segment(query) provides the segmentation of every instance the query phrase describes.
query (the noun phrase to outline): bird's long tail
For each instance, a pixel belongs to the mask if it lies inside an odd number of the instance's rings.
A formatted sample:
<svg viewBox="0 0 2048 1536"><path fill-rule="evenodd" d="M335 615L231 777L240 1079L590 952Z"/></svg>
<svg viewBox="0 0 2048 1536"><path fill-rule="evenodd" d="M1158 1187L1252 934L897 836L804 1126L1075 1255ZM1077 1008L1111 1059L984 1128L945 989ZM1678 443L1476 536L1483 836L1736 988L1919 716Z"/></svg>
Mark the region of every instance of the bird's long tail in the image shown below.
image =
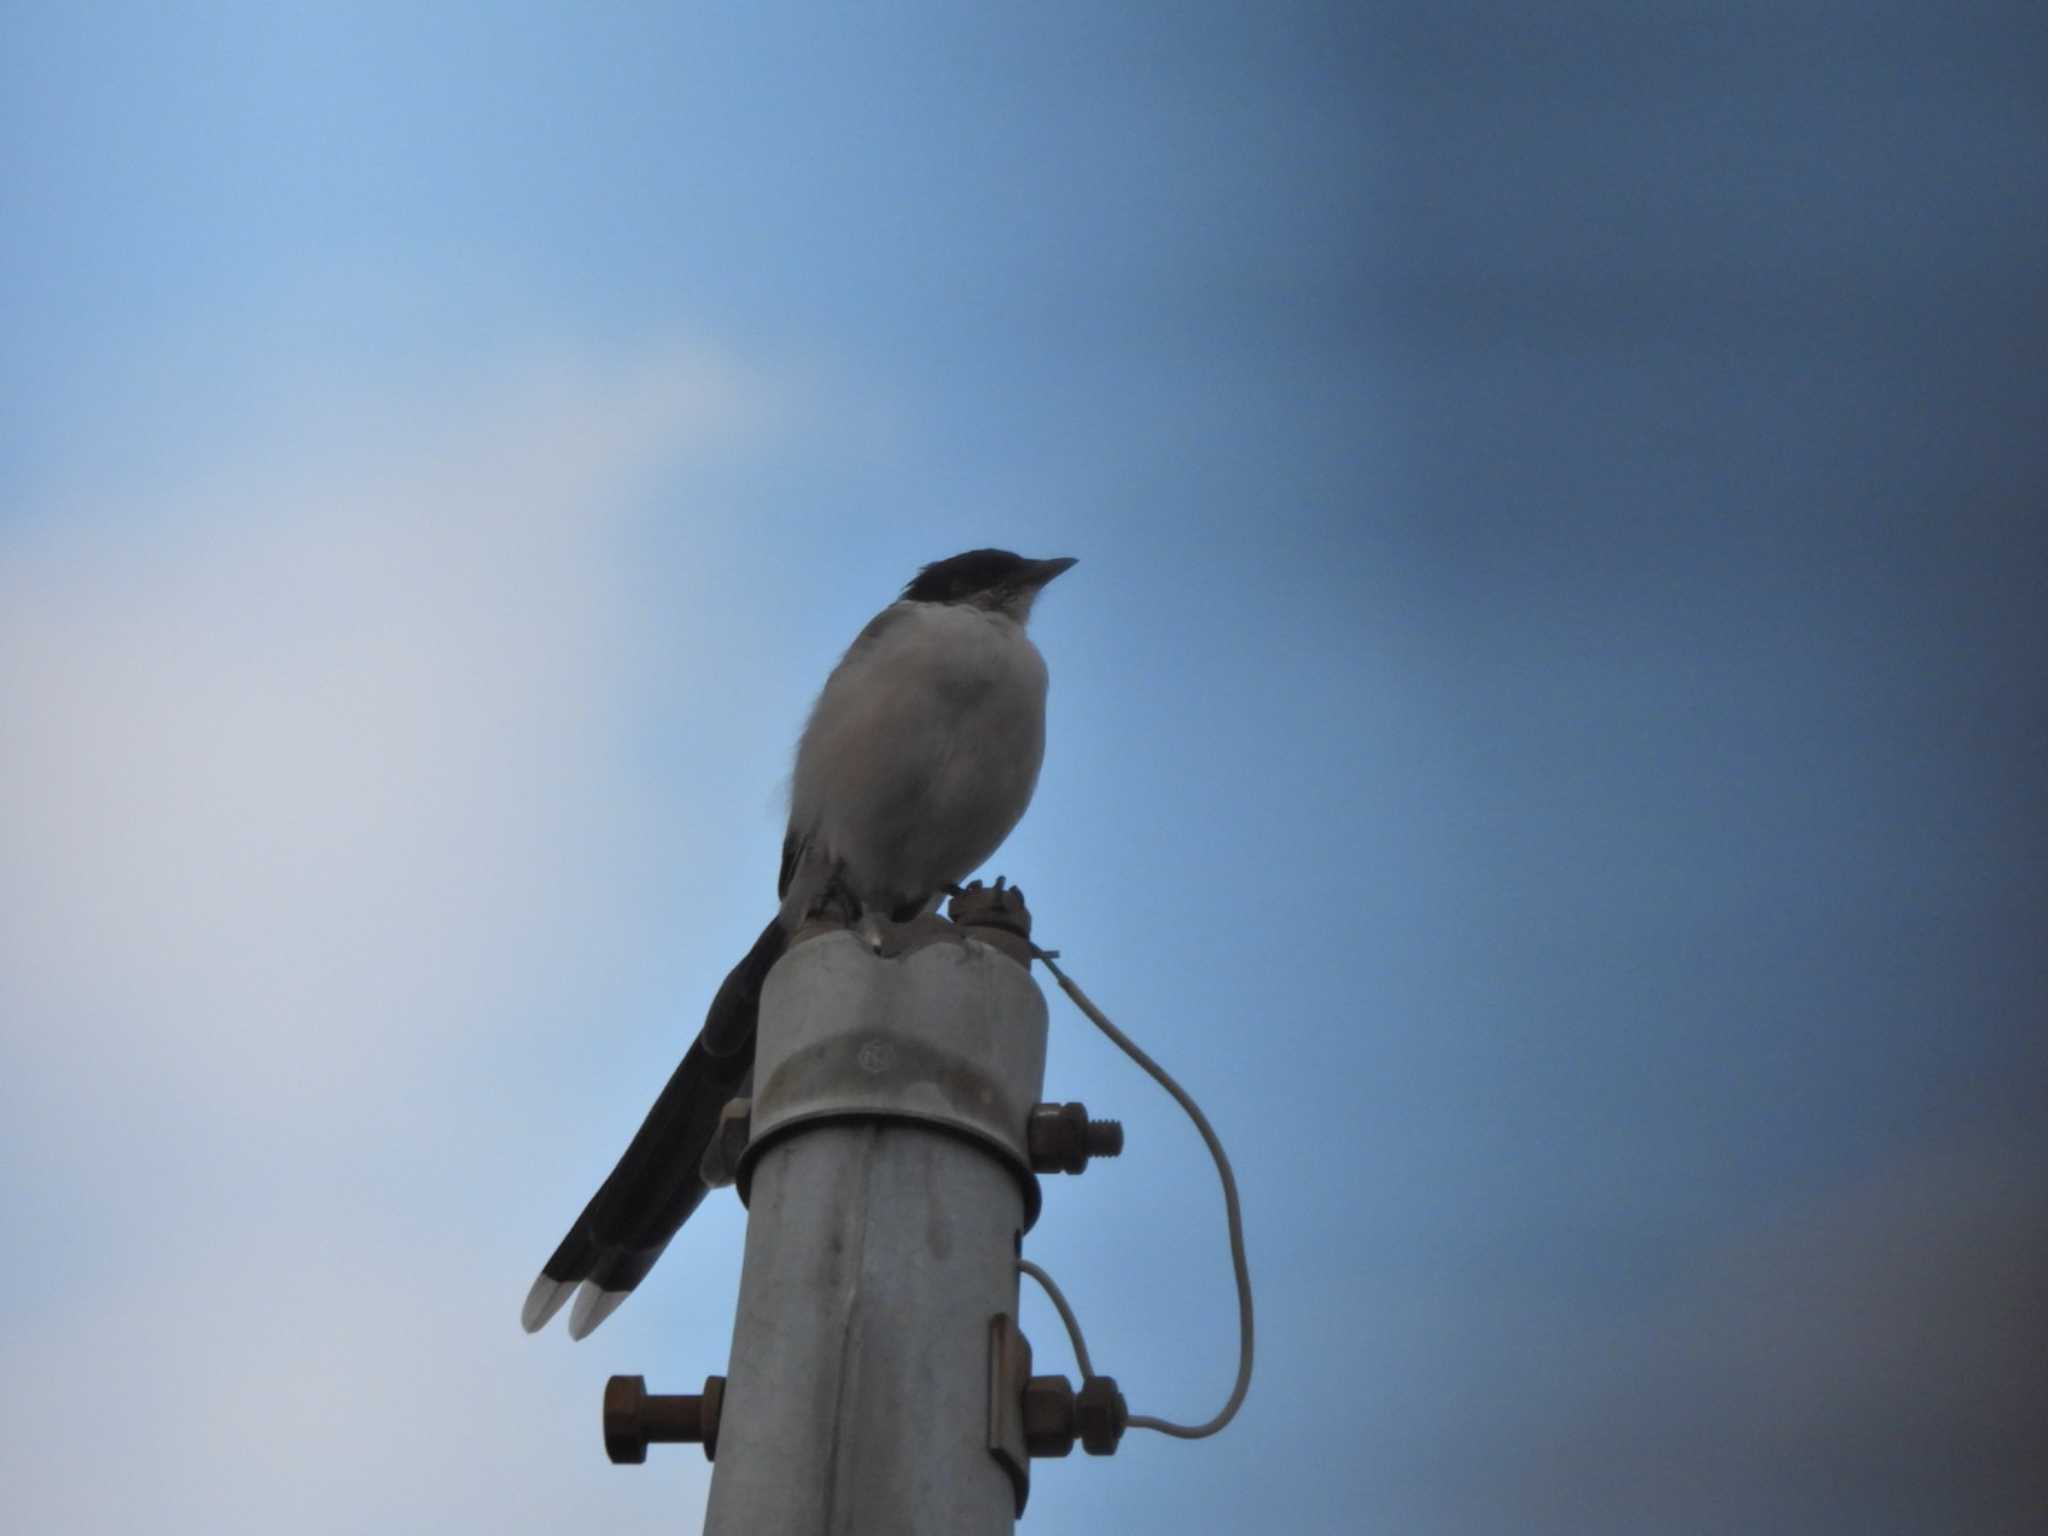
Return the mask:
<svg viewBox="0 0 2048 1536"><path fill-rule="evenodd" d="M582 1339L631 1294L708 1190L699 1168L725 1106L752 1068L761 987L786 946L787 936L778 919L767 926L745 957L726 975L701 1029L618 1162L544 1266L525 1300L521 1321L528 1332L537 1332L581 1285L568 1325L572 1338Z"/></svg>

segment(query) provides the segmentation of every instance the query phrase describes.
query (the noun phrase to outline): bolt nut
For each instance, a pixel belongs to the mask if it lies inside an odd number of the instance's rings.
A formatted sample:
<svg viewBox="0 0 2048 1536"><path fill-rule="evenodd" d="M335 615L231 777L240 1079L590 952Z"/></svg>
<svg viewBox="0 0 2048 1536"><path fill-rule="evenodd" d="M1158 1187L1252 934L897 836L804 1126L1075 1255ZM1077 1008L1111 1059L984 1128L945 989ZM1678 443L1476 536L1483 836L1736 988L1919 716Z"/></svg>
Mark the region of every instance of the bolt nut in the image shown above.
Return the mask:
<svg viewBox="0 0 2048 1536"><path fill-rule="evenodd" d="M722 1415L723 1398L727 1380L722 1376L713 1375L706 1378L701 1396L702 1406L700 1416L704 1453L707 1461L715 1461ZM1122 1414L1122 1400L1120 1396L1117 1403ZM1120 1419L1119 1434L1122 1426Z"/></svg>
<svg viewBox="0 0 2048 1536"><path fill-rule="evenodd" d="M1064 1457L1071 1453L1075 1440L1075 1393L1064 1376L1037 1376L1029 1379L1023 1389L1022 1424L1027 1454L1032 1457Z"/></svg>
<svg viewBox="0 0 2048 1536"><path fill-rule="evenodd" d="M1092 1455L1102 1456L1114 1453L1128 1424L1127 1404L1113 1377L1092 1376L1085 1379L1082 1388L1075 1398L1074 1420L1076 1431L1085 1450Z"/></svg>
<svg viewBox="0 0 2048 1536"><path fill-rule="evenodd" d="M1030 940L1031 916L1020 888L1008 886L1000 876L994 886L988 887L977 881L956 892L947 909L948 918L961 928L970 930L973 936L1028 968L1034 953Z"/></svg>
<svg viewBox="0 0 2048 1536"><path fill-rule="evenodd" d="M1075 1102L1062 1105L1042 1104L1033 1107L1026 1121L1026 1146L1033 1172L1082 1173L1093 1157L1116 1157L1124 1149L1121 1123L1111 1120L1090 1120L1085 1107Z"/></svg>
<svg viewBox="0 0 2048 1536"><path fill-rule="evenodd" d="M948 907L948 915L956 924L998 927L1028 938L1031 925L1031 917L1021 887L1009 886L1005 877L999 877L991 887L977 880L956 891Z"/></svg>
<svg viewBox="0 0 2048 1536"><path fill-rule="evenodd" d="M702 1394L647 1394L644 1377L617 1375L608 1380L603 1399L603 1430L608 1458L618 1464L644 1464L648 1445L659 1443L703 1443L708 1460L714 1456L724 1388L724 1377L708 1377Z"/></svg>

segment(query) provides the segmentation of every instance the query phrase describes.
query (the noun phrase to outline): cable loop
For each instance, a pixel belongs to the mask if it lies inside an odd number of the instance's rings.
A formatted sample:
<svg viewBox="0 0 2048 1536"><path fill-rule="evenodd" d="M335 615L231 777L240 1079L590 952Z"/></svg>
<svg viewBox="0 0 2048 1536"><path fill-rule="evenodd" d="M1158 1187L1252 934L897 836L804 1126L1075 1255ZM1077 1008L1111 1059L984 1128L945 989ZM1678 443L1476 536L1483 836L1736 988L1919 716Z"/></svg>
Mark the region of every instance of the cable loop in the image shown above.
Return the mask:
<svg viewBox="0 0 2048 1536"><path fill-rule="evenodd" d="M1033 945L1034 956L1045 965L1080 1011L1178 1102L1191 1119L1213 1157L1222 1185L1239 1313L1240 1351L1237 1378L1226 1404L1212 1419L1197 1425L1186 1425L1153 1416L1130 1415L1128 1427L1150 1429L1176 1438L1197 1439L1215 1435L1235 1417L1248 1391L1254 1361L1254 1314L1239 1195L1232 1167L1217 1135L1198 1105L1170 1074L1116 1027L1056 963L1058 952ZM1093 1374L1077 1320L1056 1285L1045 1271L1020 1257L1017 1267L1043 1285L1066 1325L1084 1378Z"/></svg>

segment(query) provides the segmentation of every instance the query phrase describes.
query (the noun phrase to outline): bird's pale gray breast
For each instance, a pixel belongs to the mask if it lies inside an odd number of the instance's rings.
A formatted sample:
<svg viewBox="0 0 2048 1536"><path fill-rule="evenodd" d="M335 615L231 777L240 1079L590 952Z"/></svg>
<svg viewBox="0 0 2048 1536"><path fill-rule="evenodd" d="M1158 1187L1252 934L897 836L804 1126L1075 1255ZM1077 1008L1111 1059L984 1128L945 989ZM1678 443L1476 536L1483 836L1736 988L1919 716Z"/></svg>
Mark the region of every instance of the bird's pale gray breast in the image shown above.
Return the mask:
<svg viewBox="0 0 2048 1536"><path fill-rule="evenodd" d="M961 605L897 604L871 624L825 684L800 743L792 796L792 829L810 836L814 853L845 862L850 883L863 898L921 895L963 878L993 853L1029 804L1043 755L1047 678L1043 660L1021 627L999 615Z"/></svg>

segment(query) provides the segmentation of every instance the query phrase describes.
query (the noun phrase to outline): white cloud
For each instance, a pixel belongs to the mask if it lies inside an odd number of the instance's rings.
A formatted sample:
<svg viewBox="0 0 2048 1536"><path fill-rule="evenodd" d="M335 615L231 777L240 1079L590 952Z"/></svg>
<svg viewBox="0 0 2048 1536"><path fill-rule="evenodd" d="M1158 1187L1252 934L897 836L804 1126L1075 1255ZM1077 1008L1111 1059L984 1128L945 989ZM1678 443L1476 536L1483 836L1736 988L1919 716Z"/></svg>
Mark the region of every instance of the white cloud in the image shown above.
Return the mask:
<svg viewBox="0 0 2048 1536"><path fill-rule="evenodd" d="M720 450L758 417L759 385L705 357L678 353L619 366L540 366L503 385L394 408L329 409L291 444L268 443L175 485L99 493L98 504L18 535L0 576L0 685L10 737L0 795L0 909L7 913L11 1060L128 1052L189 1095L276 1088L279 1073L326 1097L333 1078L460 1024L463 999L508 946L546 931L594 816L579 786L618 745L633 623L622 589L636 492L688 454Z"/></svg>
<svg viewBox="0 0 2048 1536"><path fill-rule="evenodd" d="M521 1178L504 1074L524 1006L569 990L631 917L646 809L630 760L650 638L632 563L649 488L673 497L781 430L781 383L686 347L624 359L541 357L524 369L385 395L295 395L245 432L226 424L146 474L82 467L0 535L0 1148L9 1163L8 1226L24 1255L0 1286L8 1392L0 1476L25 1529L560 1528L582 1478L617 1476L597 1458L592 1352L572 1357L519 1335L516 1302L544 1248L501 1231ZM669 1530L691 1497L651 1479L607 1501ZM523 1486L505 1470L545 1459L559 1473ZM659 617L664 641L689 634L684 603ZM726 531L711 518L699 531L710 567ZM561 1445L563 1400L573 1392L577 1444Z"/></svg>
<svg viewBox="0 0 2048 1536"><path fill-rule="evenodd" d="M710 1469L683 1451L661 1466L620 1471L605 1463L599 1445L599 1394L607 1363L593 1350L548 1349L518 1333L514 1307L495 1308L490 1258L452 1241L413 1247L408 1265L386 1263L395 1246L364 1245L361 1227L319 1246L245 1242L231 1254L137 1255L134 1282L111 1294L70 1296L33 1335L18 1334L6 1352L11 1388L0 1403L0 1472L7 1480L11 1529L45 1531L331 1532L476 1530L552 1532L594 1519L608 1530L689 1531Z"/></svg>

